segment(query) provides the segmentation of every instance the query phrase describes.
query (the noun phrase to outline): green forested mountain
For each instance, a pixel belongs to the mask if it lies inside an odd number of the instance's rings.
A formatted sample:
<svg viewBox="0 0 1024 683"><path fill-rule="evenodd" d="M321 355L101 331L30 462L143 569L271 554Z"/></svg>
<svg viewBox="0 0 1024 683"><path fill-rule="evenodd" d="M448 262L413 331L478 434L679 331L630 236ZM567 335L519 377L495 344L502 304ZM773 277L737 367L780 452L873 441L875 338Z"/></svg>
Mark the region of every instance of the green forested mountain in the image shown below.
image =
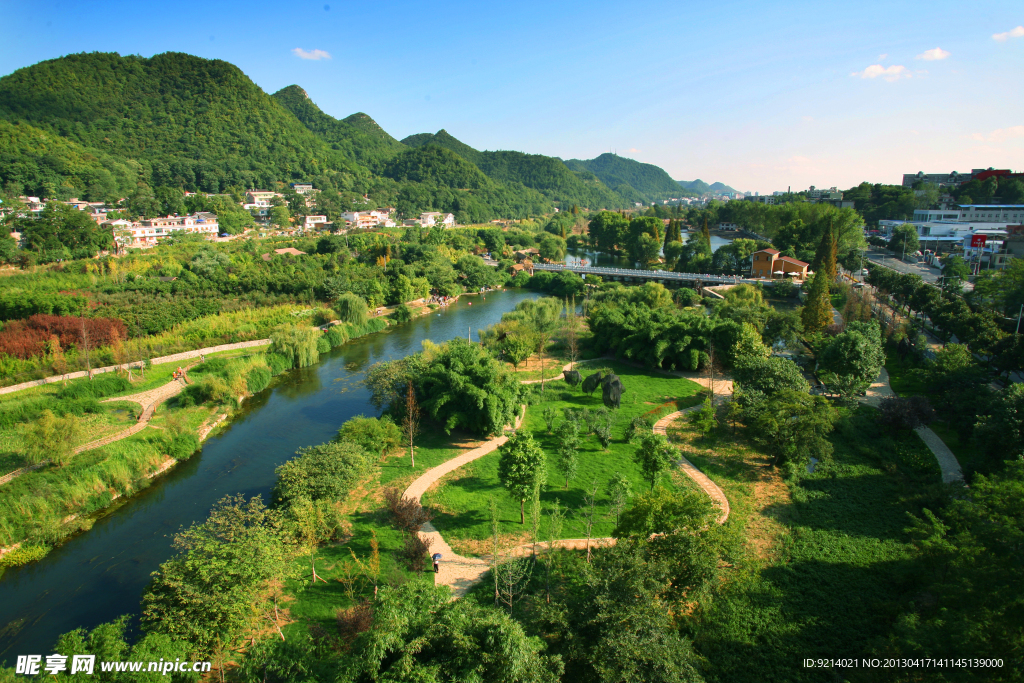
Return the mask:
<svg viewBox="0 0 1024 683"><path fill-rule="evenodd" d="M23 121L108 155L138 162L154 185L195 187L216 193L228 186L265 186L275 180L299 179L328 172L356 172L360 169L309 131L300 121L231 64L218 60L207 60L180 53L164 53L148 59L111 53L75 54L34 64L0 79L0 119Z"/></svg>
<svg viewBox="0 0 1024 683"><path fill-rule="evenodd" d="M306 91L296 85L291 85L275 93L273 97L292 113L311 131L334 149L341 152L351 159L367 165L376 165L407 148L386 132L369 116L360 112L340 120L326 114L314 103L310 100Z"/></svg>
<svg viewBox="0 0 1024 683"><path fill-rule="evenodd" d="M652 196L669 176L655 167L617 158L575 162L573 169L555 157L507 151L477 151L443 131L395 140L363 112L338 120L319 109L301 87L293 84L269 96L231 63L167 52L150 58L90 52L44 61L0 78L0 191L9 194L30 193L58 199L73 197L110 201L127 196L135 214L148 215L168 203L142 201L155 195L172 199L184 189L218 193L298 181L312 182L324 192L319 210L333 217L347 206L363 205L364 194L377 205L392 204L408 216L424 210L453 211L462 222L531 215L573 205L588 209L619 208ZM614 166L616 174L605 173L618 188L611 189L600 174Z"/></svg>
<svg viewBox="0 0 1024 683"><path fill-rule="evenodd" d="M735 194L736 190L720 182L716 182L710 185L699 179L692 181L677 181L680 186L692 192L699 194L704 194L712 192L731 192Z"/></svg>
<svg viewBox="0 0 1024 683"><path fill-rule="evenodd" d="M480 161L481 152L469 146L452 136L446 130L441 129L436 134L424 133L412 135L403 139L400 143L412 147L422 147L428 145L435 145L449 150L474 164Z"/></svg>
<svg viewBox="0 0 1024 683"><path fill-rule="evenodd" d="M647 201L680 196L680 186L660 167L639 162L610 153L606 153L590 160L582 160L572 159L565 162L569 168L579 171L588 171L596 176L608 187L625 196Z"/></svg>
<svg viewBox="0 0 1024 683"><path fill-rule="evenodd" d="M634 200L611 190L590 172L576 173L555 157L511 151L478 151L455 138L443 129L434 134L425 133L410 136L402 140L403 144L415 147L427 145L437 145L455 153L479 167L486 175L495 180L507 183L517 183L540 192L550 200L565 206L577 205L588 208L619 208Z"/></svg>

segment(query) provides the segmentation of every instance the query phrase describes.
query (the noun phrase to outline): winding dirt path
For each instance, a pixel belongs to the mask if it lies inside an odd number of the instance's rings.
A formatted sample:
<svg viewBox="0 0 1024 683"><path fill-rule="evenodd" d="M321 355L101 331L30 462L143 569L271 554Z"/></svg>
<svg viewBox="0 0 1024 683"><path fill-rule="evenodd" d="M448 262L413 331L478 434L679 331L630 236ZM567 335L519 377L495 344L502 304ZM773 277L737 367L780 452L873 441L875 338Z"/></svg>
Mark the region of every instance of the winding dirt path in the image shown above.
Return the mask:
<svg viewBox="0 0 1024 683"><path fill-rule="evenodd" d="M128 428L114 434L94 440L76 448L74 455L98 448L128 437L141 431L147 427L153 416L157 407L166 400L180 393L187 384L183 381L175 379L165 385L132 395L105 399L101 402L131 402L138 403L143 409L136 423ZM51 460L45 460L9 473L0 478L0 485L7 483L17 477L50 464Z"/></svg>

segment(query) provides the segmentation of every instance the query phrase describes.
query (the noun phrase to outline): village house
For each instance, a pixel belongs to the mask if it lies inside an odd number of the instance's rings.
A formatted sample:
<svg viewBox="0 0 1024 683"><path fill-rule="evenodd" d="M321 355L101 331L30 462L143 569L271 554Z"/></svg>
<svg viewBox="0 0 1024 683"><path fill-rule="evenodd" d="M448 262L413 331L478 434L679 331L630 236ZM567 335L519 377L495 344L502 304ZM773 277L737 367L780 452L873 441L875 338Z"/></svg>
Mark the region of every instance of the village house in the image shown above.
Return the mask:
<svg viewBox="0 0 1024 683"><path fill-rule="evenodd" d="M750 276L757 278L772 278L776 276L793 277L800 279L807 279L809 264L791 257L780 255L779 251L769 248L754 252L752 256Z"/></svg>
<svg viewBox="0 0 1024 683"><path fill-rule="evenodd" d="M439 222L445 227L453 227L455 223L454 215L450 213L434 212L425 212L420 214L419 222L421 226L426 227L432 226Z"/></svg>
<svg viewBox="0 0 1024 683"><path fill-rule="evenodd" d="M342 218L349 223L351 228L368 229L380 226L385 227L395 227L395 223L389 218L396 209L389 207L367 211L355 212L346 212L342 214Z"/></svg>
<svg viewBox="0 0 1024 683"><path fill-rule="evenodd" d="M302 228L306 230L317 229L321 229L331 225L327 220L326 215L307 215Z"/></svg>

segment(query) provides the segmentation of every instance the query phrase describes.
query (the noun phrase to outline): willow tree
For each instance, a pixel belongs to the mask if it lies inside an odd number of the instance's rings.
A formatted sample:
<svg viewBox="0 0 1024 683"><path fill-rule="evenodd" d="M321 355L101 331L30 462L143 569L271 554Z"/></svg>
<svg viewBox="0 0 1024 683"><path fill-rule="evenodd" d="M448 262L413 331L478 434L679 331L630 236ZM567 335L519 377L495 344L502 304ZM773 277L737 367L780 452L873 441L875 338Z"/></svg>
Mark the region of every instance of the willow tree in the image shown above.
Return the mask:
<svg viewBox="0 0 1024 683"><path fill-rule="evenodd" d="M368 321L368 311L367 302L361 297L351 292L343 292L334 303L333 308L342 322L348 323L354 326L362 326Z"/></svg>
<svg viewBox="0 0 1024 683"><path fill-rule="evenodd" d="M319 352L317 346L322 333L316 328L301 326L279 327L271 335L271 341L270 352L279 354L291 360L293 368L307 367L319 361Z"/></svg>

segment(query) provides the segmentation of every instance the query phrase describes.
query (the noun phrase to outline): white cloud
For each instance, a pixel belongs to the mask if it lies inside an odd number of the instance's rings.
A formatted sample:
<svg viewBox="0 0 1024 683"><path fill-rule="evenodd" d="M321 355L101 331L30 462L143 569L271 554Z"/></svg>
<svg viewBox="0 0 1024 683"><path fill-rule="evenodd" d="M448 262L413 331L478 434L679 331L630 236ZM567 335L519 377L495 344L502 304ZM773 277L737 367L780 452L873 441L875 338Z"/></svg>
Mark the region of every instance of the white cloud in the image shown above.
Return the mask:
<svg viewBox="0 0 1024 683"><path fill-rule="evenodd" d="M969 136L972 140L982 142L996 142L994 143L1004 142L1011 139L1024 137L1024 125L1018 125L1002 129L997 129L993 131L987 136L980 133L975 133Z"/></svg>
<svg viewBox="0 0 1024 683"><path fill-rule="evenodd" d="M879 64L868 66L864 71L850 73L849 75L863 79L873 79L879 77L883 77L886 81L893 82L902 78L911 78L911 72L902 65L893 65L888 67L884 67Z"/></svg>
<svg viewBox="0 0 1024 683"><path fill-rule="evenodd" d="M331 59L331 55L327 51L319 49L314 49L311 51L307 51L301 48L296 48L292 50L295 55L305 60L314 60Z"/></svg>
<svg viewBox="0 0 1024 683"><path fill-rule="evenodd" d="M637 153L642 151L636 148L630 148L628 151L631 153Z"/></svg>
<svg viewBox="0 0 1024 683"><path fill-rule="evenodd" d="M884 53L880 55L879 55L877 59L880 62L884 60L888 57L888 53Z"/></svg>
<svg viewBox="0 0 1024 683"><path fill-rule="evenodd" d="M933 61L942 60L948 58L951 53L940 48L938 47L926 51L916 56L916 59L920 59L928 61Z"/></svg>
<svg viewBox="0 0 1024 683"><path fill-rule="evenodd" d="M814 118L811 116L803 116L802 119L805 122L813 122Z"/></svg>
<svg viewBox="0 0 1024 683"><path fill-rule="evenodd" d="M1024 37L1024 26L1019 26L1007 32L994 34L992 36L993 39L999 42L1004 42L1011 38L1017 38Z"/></svg>

